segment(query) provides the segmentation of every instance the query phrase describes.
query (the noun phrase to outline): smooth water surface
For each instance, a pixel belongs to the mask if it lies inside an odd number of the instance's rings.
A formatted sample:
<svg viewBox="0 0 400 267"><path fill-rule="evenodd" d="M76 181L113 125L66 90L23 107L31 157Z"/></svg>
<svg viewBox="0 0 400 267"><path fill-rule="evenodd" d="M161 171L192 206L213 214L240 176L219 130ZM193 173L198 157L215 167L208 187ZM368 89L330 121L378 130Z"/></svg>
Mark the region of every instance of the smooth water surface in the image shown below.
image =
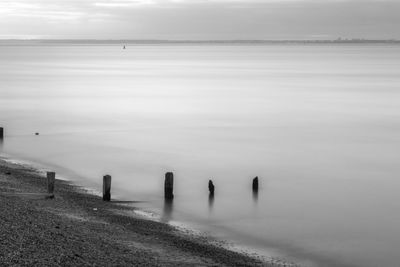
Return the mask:
<svg viewBox="0 0 400 267"><path fill-rule="evenodd" d="M251 247L267 255L278 256L309 265L328 266L398 266L400 261L398 250L400 246L400 46L363 45L213 46L178 45L130 46L125 50L118 46L0 46L0 125L5 127L6 137L1 145L2 153L44 164L82 185L100 189L103 175L109 173L113 176L112 196L127 200L141 200L140 208L160 214L160 220L183 222L214 235ZM165 171L173 171L175 176L175 198L172 204L163 203L163 180ZM260 190L257 195L251 192L251 179L259 175ZM207 185L211 178L217 188L214 198L209 198Z"/></svg>

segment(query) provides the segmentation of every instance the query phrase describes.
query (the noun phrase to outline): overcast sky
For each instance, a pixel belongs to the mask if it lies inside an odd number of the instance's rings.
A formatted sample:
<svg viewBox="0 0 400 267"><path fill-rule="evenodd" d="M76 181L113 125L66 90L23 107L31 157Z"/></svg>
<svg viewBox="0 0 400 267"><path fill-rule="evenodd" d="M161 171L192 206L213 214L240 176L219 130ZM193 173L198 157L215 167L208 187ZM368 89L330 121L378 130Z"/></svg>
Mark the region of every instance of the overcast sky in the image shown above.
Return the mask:
<svg viewBox="0 0 400 267"><path fill-rule="evenodd" d="M222 39L330 39L339 38L400 39L400 0L0 0L0 39L27 38L68 39Z"/></svg>

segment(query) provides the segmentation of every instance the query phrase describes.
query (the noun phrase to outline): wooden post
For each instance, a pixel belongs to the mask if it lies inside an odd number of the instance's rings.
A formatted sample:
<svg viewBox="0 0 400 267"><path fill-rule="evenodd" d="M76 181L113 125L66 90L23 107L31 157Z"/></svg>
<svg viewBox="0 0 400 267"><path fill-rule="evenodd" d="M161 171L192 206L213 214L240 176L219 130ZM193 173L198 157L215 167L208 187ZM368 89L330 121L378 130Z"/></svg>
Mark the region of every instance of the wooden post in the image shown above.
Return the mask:
<svg viewBox="0 0 400 267"><path fill-rule="evenodd" d="M215 187L212 181L213 180L209 180L208 186L210 195L213 195L215 190Z"/></svg>
<svg viewBox="0 0 400 267"><path fill-rule="evenodd" d="M103 178L103 201L110 201L111 199L111 176L109 175L105 175Z"/></svg>
<svg viewBox="0 0 400 267"><path fill-rule="evenodd" d="M167 172L165 175L165 183L164 185L165 199L173 199L174 195L173 194L173 173L171 172Z"/></svg>
<svg viewBox="0 0 400 267"><path fill-rule="evenodd" d="M256 177L253 179L252 186L253 191L258 191L259 182L258 181L258 177Z"/></svg>
<svg viewBox="0 0 400 267"><path fill-rule="evenodd" d="M55 176L55 172L47 172L47 186L48 192L49 194L53 194L54 192Z"/></svg>
<svg viewBox="0 0 400 267"><path fill-rule="evenodd" d="M0 139L3 139L4 137L4 131L3 127L0 127Z"/></svg>

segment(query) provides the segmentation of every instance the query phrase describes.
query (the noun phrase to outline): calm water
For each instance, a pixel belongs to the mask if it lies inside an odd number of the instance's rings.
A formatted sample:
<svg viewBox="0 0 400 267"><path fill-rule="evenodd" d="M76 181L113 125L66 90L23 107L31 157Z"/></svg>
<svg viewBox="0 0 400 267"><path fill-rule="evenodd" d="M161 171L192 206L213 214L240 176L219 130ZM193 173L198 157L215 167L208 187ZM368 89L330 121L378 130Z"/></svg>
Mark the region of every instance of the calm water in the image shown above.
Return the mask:
<svg viewBox="0 0 400 267"><path fill-rule="evenodd" d="M101 176L108 173L113 176L113 196L127 200L143 200L139 207L157 213L162 221L183 222L196 228L256 249L264 254L282 257L308 265L329 266L399 266L400 228L400 46L311 46L129 46L125 51L118 46L0 46L0 124L6 128L6 137L1 147L4 154L44 164L84 186L101 189ZM172 206L163 203L163 177L167 170L175 173L175 198ZM251 178L260 176L260 191L256 197L251 191ZM216 186L215 199L209 199L207 184L210 177Z"/></svg>

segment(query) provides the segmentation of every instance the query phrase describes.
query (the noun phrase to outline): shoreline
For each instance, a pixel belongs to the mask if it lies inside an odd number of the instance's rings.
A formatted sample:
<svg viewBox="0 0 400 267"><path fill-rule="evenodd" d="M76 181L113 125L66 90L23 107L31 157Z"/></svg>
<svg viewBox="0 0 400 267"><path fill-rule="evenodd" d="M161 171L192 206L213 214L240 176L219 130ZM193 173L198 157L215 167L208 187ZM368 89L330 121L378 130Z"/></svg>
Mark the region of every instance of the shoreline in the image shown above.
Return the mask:
<svg viewBox="0 0 400 267"><path fill-rule="evenodd" d="M45 193L46 187L46 179L35 167L25 166L0 158L0 198L3 203L0 213L3 227L0 233L2 237L1 245L0 262L4 264L29 265L33 264L112 265L134 265L141 264L155 266L271 266L295 266L287 263L268 262L261 257L231 250L223 246L222 242L215 240L210 237L191 233L189 229L179 229L175 226L153 220L147 219L133 212L137 208L121 204L129 203L116 200L109 202L103 202L101 197L90 193L85 189L67 180L56 179L55 196L54 200L34 199L27 193ZM14 255L16 242L13 237L22 235L18 250L19 255L25 254L26 258ZM76 241L81 238L79 245L91 252L83 255L76 251ZM29 245L41 243L45 241L45 247L58 248L57 253L52 249L33 248ZM59 240L50 237L59 235L65 237ZM109 256L92 258L97 254ZM127 215L129 212L138 216ZM36 232L39 227L42 231ZM99 242L90 242L95 239ZM116 258L120 263L115 262Z"/></svg>

